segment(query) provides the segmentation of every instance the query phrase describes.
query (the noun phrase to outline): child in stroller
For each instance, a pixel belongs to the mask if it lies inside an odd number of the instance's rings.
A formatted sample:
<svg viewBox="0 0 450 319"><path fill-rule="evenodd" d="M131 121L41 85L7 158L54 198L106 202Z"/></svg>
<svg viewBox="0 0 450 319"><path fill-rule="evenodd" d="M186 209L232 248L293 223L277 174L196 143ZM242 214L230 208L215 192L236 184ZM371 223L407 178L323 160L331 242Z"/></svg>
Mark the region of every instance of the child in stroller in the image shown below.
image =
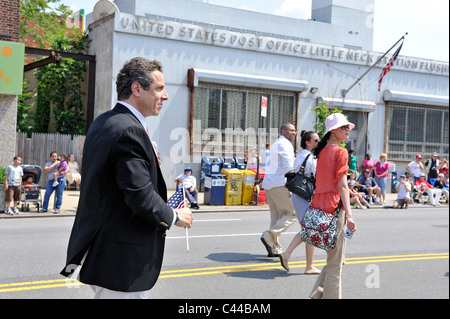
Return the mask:
<svg viewBox="0 0 450 319"><path fill-rule="evenodd" d="M23 177L22 188L22 194L21 198L22 204L21 210L24 212L30 210L29 205L31 203L35 205L38 212L41 205L42 207L41 192L41 186L37 183L39 183L42 172L41 166L33 165L23 165L22 168L24 173Z"/></svg>
<svg viewBox="0 0 450 319"><path fill-rule="evenodd" d="M29 175L31 176L27 176L26 180L21 183L25 186L30 185L30 186L34 185L34 183L33 176ZM31 191L32 188L30 187L24 187L24 191Z"/></svg>

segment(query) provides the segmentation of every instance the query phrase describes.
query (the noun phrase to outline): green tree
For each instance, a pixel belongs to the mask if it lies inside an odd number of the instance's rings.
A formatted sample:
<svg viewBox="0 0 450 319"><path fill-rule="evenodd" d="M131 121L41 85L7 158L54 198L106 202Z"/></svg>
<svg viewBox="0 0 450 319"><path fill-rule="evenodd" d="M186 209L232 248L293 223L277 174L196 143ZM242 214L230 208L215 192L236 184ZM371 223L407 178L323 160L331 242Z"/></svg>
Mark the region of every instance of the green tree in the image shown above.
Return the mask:
<svg viewBox="0 0 450 319"><path fill-rule="evenodd" d="M39 48L52 48L52 45L55 39L67 36L69 29L66 25L66 20L72 13L68 6L63 4L59 4L61 0L20 0L20 23L19 38L22 40L26 39L28 36L32 36ZM70 30L70 34L80 32L80 30ZM51 7L53 3L54 8Z"/></svg>
<svg viewBox="0 0 450 319"><path fill-rule="evenodd" d="M84 134L85 124L82 99L85 94L82 90L82 84L86 70L86 65L84 61L65 58L57 65L50 64L42 67L37 70L38 84L38 99L35 118L39 117L43 124L40 129L45 131L45 123L48 128L48 122L50 118L50 105L53 109L56 122L56 130L61 133L68 134ZM82 53L85 49L85 41L82 39L70 40L66 38L55 39L55 49L59 51L68 51L76 53Z"/></svg>
<svg viewBox="0 0 450 319"><path fill-rule="evenodd" d="M32 98L34 94L29 88L30 85L25 78L23 81L23 94L18 96L18 100L17 123L17 131L26 133L31 134L33 127L31 123L30 109L33 107L33 103L27 102Z"/></svg>
<svg viewBox="0 0 450 319"><path fill-rule="evenodd" d="M23 122L22 127L27 127L27 131L42 132L47 132L52 108L56 122L56 130L61 133L72 134L83 134L85 123L83 116L83 107L82 98L85 94L81 88L86 70L85 62L71 59L65 58L58 64L51 64L38 68L35 72L38 82L38 87L36 107L34 114L29 114L30 107L25 102L27 97L19 98L18 123L20 118ZM20 25L20 38L24 39L31 35L38 46L43 48L66 52L85 53L86 47L86 40L81 30L67 27L66 20L72 13L68 6L60 4L60 0L20 0L20 12L21 16ZM33 119L34 126L30 124Z"/></svg>

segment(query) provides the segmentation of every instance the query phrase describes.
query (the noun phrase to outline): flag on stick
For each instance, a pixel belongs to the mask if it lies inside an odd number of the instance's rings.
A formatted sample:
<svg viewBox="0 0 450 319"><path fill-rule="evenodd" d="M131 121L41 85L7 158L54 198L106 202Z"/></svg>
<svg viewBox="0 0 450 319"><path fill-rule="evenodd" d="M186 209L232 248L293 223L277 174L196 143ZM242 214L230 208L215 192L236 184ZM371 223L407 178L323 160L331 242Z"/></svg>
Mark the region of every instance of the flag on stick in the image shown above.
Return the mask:
<svg viewBox="0 0 450 319"><path fill-rule="evenodd" d="M389 61L383 69L380 75L378 83L378 91L380 91L382 82L384 77L391 69L398 56L403 44L403 41L401 44L390 59Z"/></svg>
<svg viewBox="0 0 450 319"><path fill-rule="evenodd" d="M181 188L179 188L169 199L167 203L168 205L174 209L180 209L185 207L184 192L185 191Z"/></svg>
<svg viewBox="0 0 450 319"><path fill-rule="evenodd" d="M188 228L186 226L185 228L186 245L187 252L189 252L190 251L189 242ZM183 202L186 203L185 191L184 182L183 180L182 185L182 190L183 198Z"/></svg>
<svg viewBox="0 0 450 319"><path fill-rule="evenodd" d="M178 209L185 208L186 206L186 201L184 189L184 182L181 187L170 197L167 203L168 205L174 209ZM190 251L189 244L188 229L189 228L185 227L186 243L186 248L189 253L189 249Z"/></svg>

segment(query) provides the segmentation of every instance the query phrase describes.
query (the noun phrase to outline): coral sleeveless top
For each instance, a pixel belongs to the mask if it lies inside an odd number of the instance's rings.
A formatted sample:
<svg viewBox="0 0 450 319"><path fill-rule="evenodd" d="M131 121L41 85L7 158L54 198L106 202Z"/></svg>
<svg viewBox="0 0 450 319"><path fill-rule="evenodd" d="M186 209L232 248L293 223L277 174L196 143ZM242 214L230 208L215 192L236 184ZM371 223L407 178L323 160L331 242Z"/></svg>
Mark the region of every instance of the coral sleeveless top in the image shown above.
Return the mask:
<svg viewBox="0 0 450 319"><path fill-rule="evenodd" d="M347 175L349 167L348 164L348 151L343 147L336 145L328 145L321 151L317 161L316 176L316 185L315 194L310 205L312 207L328 213L334 213L340 201L340 195L338 185L339 177L343 174Z"/></svg>

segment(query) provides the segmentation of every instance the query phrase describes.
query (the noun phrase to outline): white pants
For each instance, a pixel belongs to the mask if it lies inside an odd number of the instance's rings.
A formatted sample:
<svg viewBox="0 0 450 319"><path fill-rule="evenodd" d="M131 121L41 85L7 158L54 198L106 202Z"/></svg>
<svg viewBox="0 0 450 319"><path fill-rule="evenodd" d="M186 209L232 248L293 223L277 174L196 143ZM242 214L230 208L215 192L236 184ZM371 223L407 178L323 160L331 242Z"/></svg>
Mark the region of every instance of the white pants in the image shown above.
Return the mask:
<svg viewBox="0 0 450 319"><path fill-rule="evenodd" d="M147 297L148 291L130 292L113 291L102 287L91 285L90 286L91 288L94 292L94 299L147 299Z"/></svg>
<svg viewBox="0 0 450 319"><path fill-rule="evenodd" d="M442 189L427 189L426 192L428 193L430 201L431 204L434 205L440 202L439 201L439 200L442 194Z"/></svg>

